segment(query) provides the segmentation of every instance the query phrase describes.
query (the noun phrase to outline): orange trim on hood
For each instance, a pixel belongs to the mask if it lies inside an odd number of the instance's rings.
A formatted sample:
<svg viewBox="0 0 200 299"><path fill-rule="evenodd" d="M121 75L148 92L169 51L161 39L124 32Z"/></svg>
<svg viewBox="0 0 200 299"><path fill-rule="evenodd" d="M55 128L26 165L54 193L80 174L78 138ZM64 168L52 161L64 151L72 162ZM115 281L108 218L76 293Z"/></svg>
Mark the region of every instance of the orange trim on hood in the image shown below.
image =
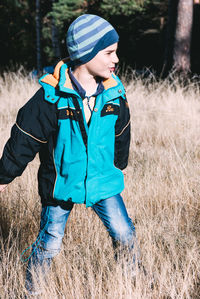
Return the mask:
<svg viewBox="0 0 200 299"><path fill-rule="evenodd" d="M60 73L60 69L63 64L64 64L64 60L60 60L62 61L58 62L54 70L53 76L54 76L56 80L57 78L57 81L59 81Z"/></svg>
<svg viewBox="0 0 200 299"><path fill-rule="evenodd" d="M55 66L54 73L52 74L47 74L41 81L50 85L54 87L55 88L57 87L60 79L60 70L63 64L69 60L69 58L66 58L62 60L58 62L59 63ZM105 90L118 85L117 81L112 77L109 78L103 81L103 83ZM65 82L63 86L66 88L73 89L73 88L68 72L68 67L65 72Z"/></svg>
<svg viewBox="0 0 200 299"><path fill-rule="evenodd" d="M109 78L104 81L103 80L103 84L105 89L106 90L112 87L117 86L118 83L117 82L113 77L111 77Z"/></svg>
<svg viewBox="0 0 200 299"><path fill-rule="evenodd" d="M63 64L66 64L64 63L70 59L66 58L60 61L59 61L55 67L54 72L53 74L48 74L40 81L46 83L56 88L59 82L60 76L60 70ZM71 81L68 74L68 68L66 71L66 80L64 86L64 87L68 88L73 89L73 87L71 83Z"/></svg>
<svg viewBox="0 0 200 299"><path fill-rule="evenodd" d="M48 74L40 81L43 82L52 86L55 88L56 88L58 84L58 80L51 74Z"/></svg>

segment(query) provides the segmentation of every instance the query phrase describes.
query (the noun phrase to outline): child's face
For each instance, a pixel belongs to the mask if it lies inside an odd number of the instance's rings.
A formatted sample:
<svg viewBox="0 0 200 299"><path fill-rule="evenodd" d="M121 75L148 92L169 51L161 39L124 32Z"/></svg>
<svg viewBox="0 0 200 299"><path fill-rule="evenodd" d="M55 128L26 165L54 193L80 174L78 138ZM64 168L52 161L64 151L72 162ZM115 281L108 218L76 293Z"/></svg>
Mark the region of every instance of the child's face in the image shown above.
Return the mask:
<svg viewBox="0 0 200 299"><path fill-rule="evenodd" d="M116 43L98 52L98 54L91 60L87 63L85 65L89 73L95 77L100 77L104 79L109 79L107 78L111 77L112 72L114 72L115 68L115 64L119 62L119 60L116 53L117 49L118 43Z"/></svg>

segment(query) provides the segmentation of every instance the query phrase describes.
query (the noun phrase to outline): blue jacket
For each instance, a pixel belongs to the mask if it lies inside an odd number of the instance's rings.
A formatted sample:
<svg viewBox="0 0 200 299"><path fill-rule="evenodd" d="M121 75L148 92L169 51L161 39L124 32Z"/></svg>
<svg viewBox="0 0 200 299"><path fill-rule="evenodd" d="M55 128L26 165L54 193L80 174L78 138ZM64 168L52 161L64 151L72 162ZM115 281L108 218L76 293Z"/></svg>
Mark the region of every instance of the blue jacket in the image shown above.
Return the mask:
<svg viewBox="0 0 200 299"><path fill-rule="evenodd" d="M34 158L35 154L39 152L41 162L38 175L39 185L39 192L43 205L65 203L85 203L87 208L100 200L110 197L119 193L124 189L124 180L122 171L127 165L130 140L130 116L124 88L118 77L114 75L103 82L104 90L97 96L89 127L86 121L83 109L82 98L73 88L68 72L68 65L62 60L55 69L54 74L46 74L39 81L42 87L25 106L20 109L16 123L12 129L11 137L6 144L0 164L0 183L8 183L22 173L28 163Z"/></svg>

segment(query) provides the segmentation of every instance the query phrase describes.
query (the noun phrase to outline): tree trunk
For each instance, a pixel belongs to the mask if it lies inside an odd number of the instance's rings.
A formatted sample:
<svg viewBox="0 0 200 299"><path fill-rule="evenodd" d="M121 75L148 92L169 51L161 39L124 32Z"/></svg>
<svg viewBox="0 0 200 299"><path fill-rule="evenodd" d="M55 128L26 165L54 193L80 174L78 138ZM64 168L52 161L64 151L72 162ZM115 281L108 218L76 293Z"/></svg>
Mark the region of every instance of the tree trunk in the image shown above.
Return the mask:
<svg viewBox="0 0 200 299"><path fill-rule="evenodd" d="M52 45L54 53L54 56L56 60L61 59L61 54L59 42L58 36L58 32L57 28L55 24L55 20L53 16L52 17ZM52 0L52 6L55 1L56 0Z"/></svg>
<svg viewBox="0 0 200 299"><path fill-rule="evenodd" d="M161 76L166 77L172 67L173 63L173 56L174 42L174 38L176 26L177 15L177 11L178 1L180 0L168 0L168 18L166 36L165 46L164 61L163 68L161 74Z"/></svg>
<svg viewBox="0 0 200 299"><path fill-rule="evenodd" d="M36 0L36 47L37 65L37 72L38 76L40 76L42 72L42 66L41 49L41 24L40 7L40 0Z"/></svg>
<svg viewBox="0 0 200 299"><path fill-rule="evenodd" d="M193 0L179 0L177 12L177 21L176 28L174 45L173 64L173 69L178 72L187 74L190 70L191 65L190 62L190 54L191 36L192 32L193 12Z"/></svg>

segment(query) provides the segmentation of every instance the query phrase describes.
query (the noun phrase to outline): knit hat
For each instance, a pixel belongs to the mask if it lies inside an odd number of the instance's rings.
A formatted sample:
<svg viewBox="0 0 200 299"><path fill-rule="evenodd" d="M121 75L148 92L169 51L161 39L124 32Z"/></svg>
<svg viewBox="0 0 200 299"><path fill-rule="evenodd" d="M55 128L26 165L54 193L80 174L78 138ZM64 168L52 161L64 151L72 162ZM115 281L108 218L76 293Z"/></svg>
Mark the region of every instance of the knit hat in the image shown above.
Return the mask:
<svg viewBox="0 0 200 299"><path fill-rule="evenodd" d="M119 37L116 31L110 23L104 19L96 15L88 14L84 14L75 19L70 26L68 30L66 39L67 47L69 53L70 59L74 65L80 65L85 63L89 61L96 56L98 52L113 44L118 42Z"/></svg>

